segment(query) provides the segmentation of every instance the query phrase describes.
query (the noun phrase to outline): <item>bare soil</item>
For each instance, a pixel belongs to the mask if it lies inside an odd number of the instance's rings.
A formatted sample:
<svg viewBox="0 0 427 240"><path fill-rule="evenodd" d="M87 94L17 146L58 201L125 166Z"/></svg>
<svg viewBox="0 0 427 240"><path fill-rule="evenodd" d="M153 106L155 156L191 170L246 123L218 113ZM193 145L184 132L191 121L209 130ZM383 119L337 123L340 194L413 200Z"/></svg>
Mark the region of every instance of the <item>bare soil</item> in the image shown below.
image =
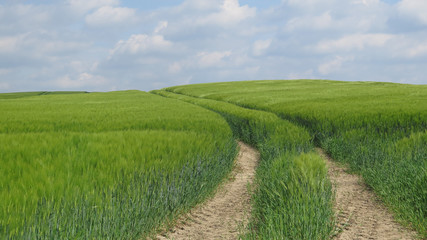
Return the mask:
<svg viewBox="0 0 427 240"><path fill-rule="evenodd" d="M359 176L347 173L347 169L338 165L332 161L322 149L318 148L317 150L321 156L325 159L329 168L329 175L334 187L336 193L335 208L337 223L336 222L337 231L334 239L344 240L357 239L416 239L415 233L403 227L394 220L392 215L381 203L375 195L363 182Z"/></svg>
<svg viewBox="0 0 427 240"><path fill-rule="evenodd" d="M214 197L203 204L195 208L188 214L179 219L176 226L167 232L157 236L157 239L239 239L237 238L248 222L251 211L250 206L250 198L251 194L248 186L252 183L255 175L255 170L259 160L259 154L256 150L239 141L240 150L233 169L228 181L225 182L218 190Z"/></svg>

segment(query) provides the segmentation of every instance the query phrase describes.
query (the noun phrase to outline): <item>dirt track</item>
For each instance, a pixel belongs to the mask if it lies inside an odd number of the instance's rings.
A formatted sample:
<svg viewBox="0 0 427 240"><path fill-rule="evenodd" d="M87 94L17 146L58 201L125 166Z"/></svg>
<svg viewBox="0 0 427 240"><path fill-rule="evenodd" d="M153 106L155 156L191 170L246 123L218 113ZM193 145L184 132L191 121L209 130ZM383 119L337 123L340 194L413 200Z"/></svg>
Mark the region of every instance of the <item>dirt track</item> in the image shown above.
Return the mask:
<svg viewBox="0 0 427 240"><path fill-rule="evenodd" d="M240 151L229 180L221 186L215 196L202 205L197 207L188 214L177 221L178 223L174 228L167 232L157 236L157 239L237 239L241 231L247 223L250 215L250 193L248 189L248 184L252 183L259 158L259 153L254 149L240 142ZM337 231L334 239L342 240L367 239L416 239L416 234L404 228L393 220L393 216L380 202L372 191L368 189L359 176L346 173L346 169L337 165L320 149L316 149L325 160L329 168L328 172L336 193L335 206L337 221Z"/></svg>
<svg viewBox="0 0 427 240"><path fill-rule="evenodd" d="M240 150L233 170L230 176L230 180L223 184L213 198L209 200L201 206L197 207L189 214L178 220L178 225L168 232L158 236L157 239L237 239L241 229L247 224L250 213L250 193L248 189L248 184L252 183L255 175L255 171L259 158L259 154L256 150L239 141Z"/></svg>
<svg viewBox="0 0 427 240"><path fill-rule="evenodd" d="M393 239L415 239L415 234L404 228L393 220L393 216L379 201L372 191L368 189L359 176L346 173L346 169L337 165L326 155L322 149L316 149L325 160L329 168L329 175L334 187L336 194L335 208L337 216L337 225L338 231L335 239L343 240L358 239L382 239L386 240Z"/></svg>

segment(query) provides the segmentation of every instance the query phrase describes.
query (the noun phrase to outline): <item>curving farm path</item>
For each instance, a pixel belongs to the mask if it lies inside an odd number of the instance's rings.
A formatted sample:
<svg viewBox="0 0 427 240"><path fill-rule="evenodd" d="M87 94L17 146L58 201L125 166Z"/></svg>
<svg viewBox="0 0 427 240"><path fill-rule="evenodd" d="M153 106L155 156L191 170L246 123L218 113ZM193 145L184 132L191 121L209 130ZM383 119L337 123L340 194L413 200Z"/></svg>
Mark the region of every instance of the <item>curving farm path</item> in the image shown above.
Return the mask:
<svg viewBox="0 0 427 240"><path fill-rule="evenodd" d="M246 225L250 216L250 191L248 187L254 180L255 172L259 159L259 153L254 149L239 141L240 150L235 165L229 178L218 190L214 197L194 209L188 214L180 218L172 229L157 236L156 239L162 240L167 239L238 239L239 235ZM328 166L328 173L334 187L335 195L336 226L337 230L333 238L338 240L369 239L416 239L416 233L403 227L394 220L392 215L377 198L373 192L364 184L360 176L347 174L347 170L336 163L321 149L317 148L318 153L324 158Z"/></svg>
<svg viewBox="0 0 427 240"><path fill-rule="evenodd" d="M240 150L234 167L228 181L223 184L213 198L192 210L191 212L177 221L178 223L173 229L156 237L158 239L238 239L239 233L246 225L250 216L250 200L251 194L247 186L252 183L255 175L255 171L259 158L259 154L256 150L239 141Z"/></svg>
<svg viewBox="0 0 427 240"><path fill-rule="evenodd" d="M321 149L317 148L318 153L324 158L329 168L328 172L336 193L335 199L336 223L338 231L333 239L345 240L362 239L382 239L386 240L399 239L416 239L416 234L403 227L394 220L392 215L377 198L371 190L365 185L360 177L356 175L348 174L346 169L333 162L327 154Z"/></svg>

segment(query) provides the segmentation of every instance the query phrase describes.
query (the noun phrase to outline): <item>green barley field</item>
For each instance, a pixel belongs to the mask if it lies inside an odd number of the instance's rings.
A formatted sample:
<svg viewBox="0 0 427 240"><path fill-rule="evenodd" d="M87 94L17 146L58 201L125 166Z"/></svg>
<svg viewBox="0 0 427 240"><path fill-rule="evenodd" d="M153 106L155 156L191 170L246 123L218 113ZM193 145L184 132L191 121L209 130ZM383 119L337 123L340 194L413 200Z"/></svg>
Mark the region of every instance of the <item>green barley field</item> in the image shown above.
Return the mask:
<svg viewBox="0 0 427 240"><path fill-rule="evenodd" d="M261 155L254 186L252 216L246 232L240 236L244 239L330 239L334 231L333 193L325 163L315 151L314 147L321 147L336 160L348 164L353 172L362 176L367 183L401 223L417 231L422 239L427 237L427 86L371 82L349 82L318 80L285 80L281 81L252 81L199 84L171 87L150 92L128 91L101 93L75 92L36 92L0 94L0 239L145 239L208 197L230 171L238 150L236 140L241 140L257 148Z"/></svg>
<svg viewBox="0 0 427 240"><path fill-rule="evenodd" d="M224 119L216 113L194 105L138 91L123 92L59 94L19 96L0 101L0 157L1 161L0 176L0 235L2 239L136 239L148 234L163 222L204 199L230 170L236 153L236 144L231 131Z"/></svg>
<svg viewBox="0 0 427 240"><path fill-rule="evenodd" d="M234 104L243 108L273 113L280 118L290 122L308 131L315 145L320 146L336 160L348 164L354 172L362 175L365 181L394 213L397 219L414 229L423 237L427 237L427 86L373 82L351 82L316 80L294 80L292 81L255 81L201 84L172 87L163 90L175 94L208 99ZM264 215L258 219L261 225L265 224Z"/></svg>

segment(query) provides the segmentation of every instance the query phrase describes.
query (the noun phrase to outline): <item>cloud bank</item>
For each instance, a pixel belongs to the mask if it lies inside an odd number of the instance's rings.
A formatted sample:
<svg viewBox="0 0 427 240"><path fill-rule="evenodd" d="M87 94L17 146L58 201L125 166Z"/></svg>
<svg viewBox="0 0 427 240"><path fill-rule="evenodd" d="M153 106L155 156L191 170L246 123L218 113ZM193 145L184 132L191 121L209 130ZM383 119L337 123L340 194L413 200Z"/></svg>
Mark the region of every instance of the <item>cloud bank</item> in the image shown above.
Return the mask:
<svg viewBox="0 0 427 240"><path fill-rule="evenodd" d="M418 84L427 84L425 63L427 59L427 2L417 0L291 0L273 1L268 5L256 1L232 0L184 0L149 8L143 4L126 5L126 1L111 0L22 1L8 0L0 4L0 92L40 90L76 90L105 91L123 89L133 89L150 90L174 85L194 83L262 79L316 78L355 81L385 81Z"/></svg>

